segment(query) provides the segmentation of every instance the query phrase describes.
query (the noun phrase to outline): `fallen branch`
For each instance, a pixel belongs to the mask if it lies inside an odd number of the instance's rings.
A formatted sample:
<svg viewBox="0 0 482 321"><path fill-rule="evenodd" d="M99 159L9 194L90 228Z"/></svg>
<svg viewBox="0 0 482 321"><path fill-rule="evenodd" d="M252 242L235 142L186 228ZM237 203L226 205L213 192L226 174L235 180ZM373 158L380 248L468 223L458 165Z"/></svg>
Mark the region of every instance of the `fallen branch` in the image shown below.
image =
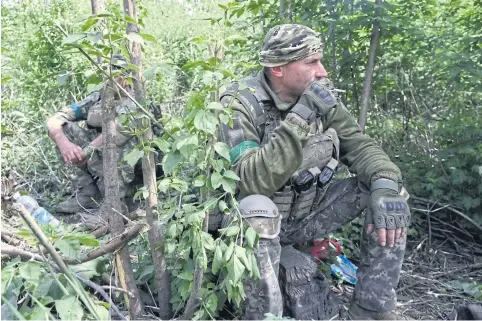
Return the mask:
<svg viewBox="0 0 482 321"><path fill-rule="evenodd" d="M455 209L453 205L441 203L437 201L434 201L414 196L411 196L411 199L414 200L427 204L431 204L444 207L454 213L465 219L476 227L481 231L482 231L482 226L477 223L465 214L456 209Z"/></svg>
<svg viewBox="0 0 482 321"><path fill-rule="evenodd" d="M121 288L120 288L108 285L103 285L105 286L101 286L101 288L107 290L111 290L120 292L125 293L131 297L135 296L129 291Z"/></svg>
<svg viewBox="0 0 482 321"><path fill-rule="evenodd" d="M108 225L103 225L103 226L96 229L90 232L90 234L97 238L104 236L110 233ZM127 214L126 217L130 220L136 220L142 217L145 217L145 211L139 208Z"/></svg>
<svg viewBox="0 0 482 321"><path fill-rule="evenodd" d="M109 253L113 253L131 240L139 234L147 225L141 224L137 224L126 231L120 235L114 238L107 243L96 249L87 254L85 254L78 258L78 259L65 257L59 256L66 264L79 264L87 262ZM22 250L15 248L13 248L8 251L18 250L18 255L22 255ZM4 247L2 243L2 250Z"/></svg>
<svg viewBox="0 0 482 321"><path fill-rule="evenodd" d="M90 261L104 255L108 253L112 253L119 249L139 234L147 226L143 224L137 224L132 227L126 231L119 235L114 238L107 243L87 254L82 256L78 259L64 258L64 261L69 264L78 264Z"/></svg>
<svg viewBox="0 0 482 321"><path fill-rule="evenodd" d="M92 235L96 238L99 238L108 234L109 232L109 227L107 226L102 226L102 227L95 230L90 233Z"/></svg>
<svg viewBox="0 0 482 321"><path fill-rule="evenodd" d="M18 246L21 244L21 240L20 240L14 235L2 229L1 232L1 238L7 242L7 243L12 245L14 246Z"/></svg>
<svg viewBox="0 0 482 321"><path fill-rule="evenodd" d="M100 320L101 318L97 311L93 302L78 280L73 272L69 270L67 266L60 256L56 251L54 247L49 243L47 238L25 207L21 204L17 203L12 204L12 209L18 212L27 224L30 229L43 247L48 251L54 261L58 266L60 271L65 274L68 280L70 281L81 300L85 305L89 311L96 319Z"/></svg>
<svg viewBox="0 0 482 321"><path fill-rule="evenodd" d="M56 264L45 259L41 256L35 253L34 253L16 248L7 244L2 243L0 248L2 255L15 256L19 256L26 259L33 259L37 261L46 263L53 267L57 272L62 272L60 268ZM99 293L110 305L114 312L124 320L127 320L123 314L121 313L119 309L115 304L110 298L108 294L104 291L102 287L89 280L85 279L79 275L73 272L76 278ZM131 293L127 291L129 295Z"/></svg>

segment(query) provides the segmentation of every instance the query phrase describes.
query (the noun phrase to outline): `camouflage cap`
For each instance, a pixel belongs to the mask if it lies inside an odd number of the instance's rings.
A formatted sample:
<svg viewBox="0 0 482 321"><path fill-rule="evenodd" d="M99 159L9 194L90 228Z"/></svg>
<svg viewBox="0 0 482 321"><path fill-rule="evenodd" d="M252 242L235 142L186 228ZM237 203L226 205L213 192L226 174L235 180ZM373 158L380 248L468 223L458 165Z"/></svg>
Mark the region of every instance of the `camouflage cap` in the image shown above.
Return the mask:
<svg viewBox="0 0 482 321"><path fill-rule="evenodd" d="M284 65L290 62L304 58L314 53L321 52L322 48L321 42L317 32L305 26L296 24L281 24L270 29L265 38L259 56L260 64L265 67L274 67Z"/></svg>

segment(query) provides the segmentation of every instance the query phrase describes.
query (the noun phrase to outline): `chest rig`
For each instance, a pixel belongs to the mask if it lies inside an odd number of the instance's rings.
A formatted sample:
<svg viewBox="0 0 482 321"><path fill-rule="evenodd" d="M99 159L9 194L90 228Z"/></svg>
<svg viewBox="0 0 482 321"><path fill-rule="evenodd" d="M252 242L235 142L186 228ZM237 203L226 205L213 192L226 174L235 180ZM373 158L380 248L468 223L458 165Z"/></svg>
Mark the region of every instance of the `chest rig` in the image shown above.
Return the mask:
<svg viewBox="0 0 482 321"><path fill-rule="evenodd" d="M270 197L277 206L280 213L284 219L296 219L305 217L321 200L325 194L326 188L338 165L339 153L339 140L336 132L333 128L323 129L323 119L318 119L312 123L307 143L303 150L303 160L301 165L288 182ZM225 92L222 97L227 95L235 96L238 100L250 113L260 139L261 147L267 144L273 136L273 132L285 118L289 111L282 111L277 108L269 95L265 90L257 77L245 79L244 84L252 90L244 89L240 91L238 83L233 83L233 88ZM301 177L303 188L298 188L294 185Z"/></svg>

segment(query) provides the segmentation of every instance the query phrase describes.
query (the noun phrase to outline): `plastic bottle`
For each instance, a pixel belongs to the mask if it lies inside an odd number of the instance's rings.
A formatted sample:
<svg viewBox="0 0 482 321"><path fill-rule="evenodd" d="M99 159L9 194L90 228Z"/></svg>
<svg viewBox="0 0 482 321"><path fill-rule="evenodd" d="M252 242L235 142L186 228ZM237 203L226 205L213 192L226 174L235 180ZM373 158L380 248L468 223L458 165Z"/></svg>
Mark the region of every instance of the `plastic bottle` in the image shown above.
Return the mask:
<svg viewBox="0 0 482 321"><path fill-rule="evenodd" d="M23 205L38 224L43 225L47 225L56 226L60 224L60 221L57 219L44 208L39 206L38 202L32 197L28 195L21 195L18 193L13 194L13 199L17 202Z"/></svg>

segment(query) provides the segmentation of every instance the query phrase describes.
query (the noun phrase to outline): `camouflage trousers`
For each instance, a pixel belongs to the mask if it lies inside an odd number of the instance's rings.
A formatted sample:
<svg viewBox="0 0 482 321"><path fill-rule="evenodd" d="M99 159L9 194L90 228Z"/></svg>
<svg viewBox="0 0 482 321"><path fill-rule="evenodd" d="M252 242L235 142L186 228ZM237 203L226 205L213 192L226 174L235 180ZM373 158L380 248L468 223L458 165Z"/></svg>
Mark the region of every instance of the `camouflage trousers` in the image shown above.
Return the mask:
<svg viewBox="0 0 482 321"><path fill-rule="evenodd" d="M97 185L100 193L104 197L104 188L103 167L102 150L98 149L88 156L87 163L77 166L63 163L61 169L61 174L69 181L68 190L72 194L77 192L82 193L83 188L93 184ZM135 140L131 139L118 150L119 182L119 191L121 198L131 193L130 183L135 179L135 171L134 167L122 162L122 157L135 146ZM62 127L65 134L71 142L83 148L91 142L100 134L95 130L87 130L81 127L76 122L69 122Z"/></svg>
<svg viewBox="0 0 482 321"><path fill-rule="evenodd" d="M269 312L280 316L283 310L280 289L277 280L281 249L280 244L285 245L307 242L317 238L322 238L327 236L363 213L364 208L362 199L367 198L369 194L363 193L356 178L336 181L329 186L324 197L312 207L310 214L305 217L293 220L283 219L279 239L271 240L260 239L260 246L255 252L260 270L261 280L249 280L245 286L247 300L243 309L243 319L265 319L264 313ZM381 312L390 311L396 307L396 294L395 290L398 284L405 251L406 239L390 248L379 246L376 232L366 234L366 221L361 237L361 250L353 301L362 307L369 310Z"/></svg>

